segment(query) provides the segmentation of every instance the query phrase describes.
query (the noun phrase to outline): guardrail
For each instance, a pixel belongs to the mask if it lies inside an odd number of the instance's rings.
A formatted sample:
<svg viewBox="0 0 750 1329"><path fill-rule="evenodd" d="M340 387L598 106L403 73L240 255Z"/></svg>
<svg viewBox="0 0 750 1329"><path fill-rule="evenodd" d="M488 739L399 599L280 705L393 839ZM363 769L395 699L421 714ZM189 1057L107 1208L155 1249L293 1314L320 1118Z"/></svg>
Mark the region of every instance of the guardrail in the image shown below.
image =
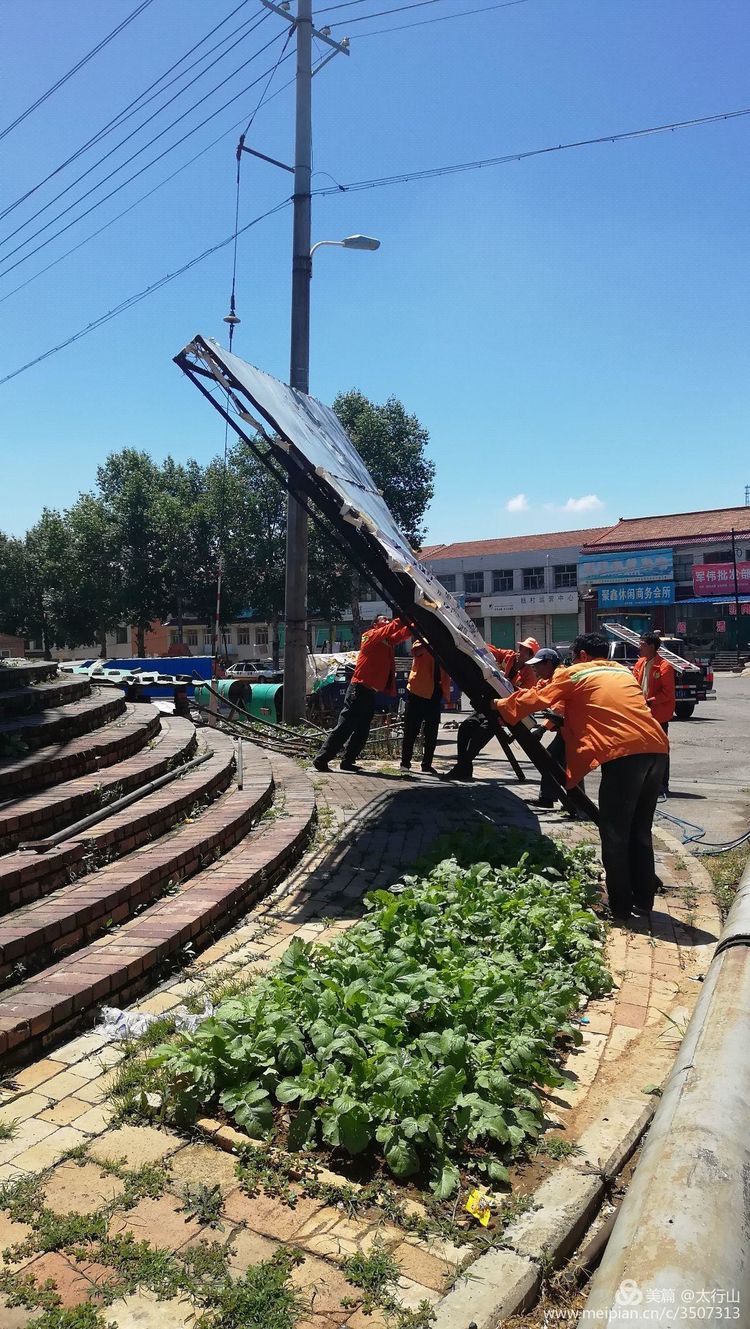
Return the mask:
<svg viewBox="0 0 750 1329"><path fill-rule="evenodd" d="M657 1322L683 1324L701 1320L750 1326L750 866L749 862L706 976L700 995L643 1149L579 1323L650 1326Z"/></svg>

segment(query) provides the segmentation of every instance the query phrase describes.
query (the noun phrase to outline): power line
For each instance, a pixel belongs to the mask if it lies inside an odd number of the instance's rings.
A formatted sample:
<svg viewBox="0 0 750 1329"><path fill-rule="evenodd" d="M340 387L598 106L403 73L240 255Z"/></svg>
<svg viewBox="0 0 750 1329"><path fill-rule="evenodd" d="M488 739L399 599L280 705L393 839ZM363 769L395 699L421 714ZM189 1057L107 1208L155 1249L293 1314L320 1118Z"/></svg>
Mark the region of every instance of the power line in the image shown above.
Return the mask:
<svg viewBox="0 0 750 1329"><path fill-rule="evenodd" d="M232 244L235 233L207 249L173 272L167 274L141 291L129 297L66 339L0 379L0 386L74 343L162 288L226 246ZM286 208L292 202L291 195L240 228L240 235L263 220Z"/></svg>
<svg viewBox="0 0 750 1329"><path fill-rule="evenodd" d="M330 187L311 191L316 197L426 179L518 161L528 158L578 147L638 139L659 133L721 122L750 115L750 107L727 112L675 122L647 128L599 136L544 148L510 154L501 157L435 168ZM53 355L117 316L221 249L234 242L235 233L205 251L174 272L167 275L98 318L66 340L0 379L0 386ZM260 221L282 210L292 201L290 196L241 228L237 234L242 234Z"/></svg>
<svg viewBox="0 0 750 1329"><path fill-rule="evenodd" d="M348 26L375 18L431 5L444 2L444 0L412 0L407 4L384 10L374 12L349 19L339 20L330 25L332 27L347 25ZM320 11L324 13L327 11Z"/></svg>
<svg viewBox="0 0 750 1329"><path fill-rule="evenodd" d="M423 26L458 19L463 19L473 15L528 3L530 0L499 0L499 2L472 9L445 15L441 15L408 23L390 26L358 34L357 41L377 35L408 30L418 26Z"/></svg>
<svg viewBox="0 0 750 1329"><path fill-rule="evenodd" d="M10 272L27 261L56 239L115 195L176 148L240 98L245 96L248 92L265 78L269 71L267 70L233 96L226 102L209 115L203 118L199 123L185 133L177 142L170 145L101 198L95 202L89 207L28 253L22 256L3 270L0 274L0 278L7 276ZM110 175L101 180L68 208L64 212L70 211L70 208L81 202L114 175L117 172L111 172ZM245 63L248 64L265 50L274 41L278 40L282 34L277 33L270 42ZM134 159L152 143L149 143L132 156L129 160L121 165L124 166ZM172 123L177 124L196 107L194 106ZM170 125L150 142L155 142L174 125ZM11 257L15 250L5 256L6 259ZM33 237L29 237L24 243L29 243ZM48 229L45 225L42 230ZM205 96L201 101L207 100ZM200 101L196 105L201 105Z"/></svg>
<svg viewBox="0 0 750 1329"><path fill-rule="evenodd" d="M494 167L535 157L587 146L633 140L668 132L726 121L750 115L750 107L732 111L635 130L603 135L535 149L509 153L504 156L436 167L422 170L327 187L311 191L316 196L323 196L430 179L452 174Z"/></svg>
<svg viewBox="0 0 750 1329"><path fill-rule="evenodd" d="M55 216L24 239L0 260L4 262L47 229L134 160L148 148L244 69L278 39L279 34L275 33L268 43L244 61L184 112L101 179L93 184L84 194L75 199ZM54 204L111 157L118 149L126 144L196 82L229 52L219 56L204 70L199 73L182 89L178 91L144 121L124 137L50 200L12 231L0 240L0 245L5 245ZM247 36L265 20L263 14L244 36Z"/></svg>
<svg viewBox="0 0 750 1329"><path fill-rule="evenodd" d="M244 118L234 123L180 166L103 225L76 244L0 298L0 304L20 291L68 257L132 211L201 157L244 123ZM293 77L264 99L262 104L265 105L295 83L295 77ZM253 119L261 108L260 101L253 115Z"/></svg>
<svg viewBox="0 0 750 1329"><path fill-rule="evenodd" d="M240 4L218 24L196 43L116 115L40 181L0 212L0 220L2 220L91 147L125 122L190 71L221 45L242 31L253 20L248 20L224 38L166 84L164 82L172 72L212 36L241 9L251 0L241 0Z"/></svg>
<svg viewBox="0 0 750 1329"><path fill-rule="evenodd" d="M47 100L103 49L151 4L154 0L143 0L140 5L114 29L62 76L44 93L13 121L0 132L0 140L4 139L14 129Z"/></svg>

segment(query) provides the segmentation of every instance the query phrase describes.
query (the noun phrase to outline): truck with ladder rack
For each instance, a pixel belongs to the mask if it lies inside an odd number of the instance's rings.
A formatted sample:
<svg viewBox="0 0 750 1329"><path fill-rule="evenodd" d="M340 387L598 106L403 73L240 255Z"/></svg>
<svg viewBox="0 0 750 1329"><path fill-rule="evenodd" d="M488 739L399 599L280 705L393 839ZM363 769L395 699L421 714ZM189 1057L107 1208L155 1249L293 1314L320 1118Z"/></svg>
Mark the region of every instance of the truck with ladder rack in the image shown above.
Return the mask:
<svg viewBox="0 0 750 1329"><path fill-rule="evenodd" d="M661 643L658 653L674 667L676 696L675 713L677 719L688 719L693 715L696 705L702 701L715 699L715 691L713 687L713 673L709 665L688 659L681 653L686 650L685 643L679 638L660 634ZM606 623L604 627L608 634L614 638L610 643L609 658L620 662L632 669L639 652L640 634L620 624Z"/></svg>

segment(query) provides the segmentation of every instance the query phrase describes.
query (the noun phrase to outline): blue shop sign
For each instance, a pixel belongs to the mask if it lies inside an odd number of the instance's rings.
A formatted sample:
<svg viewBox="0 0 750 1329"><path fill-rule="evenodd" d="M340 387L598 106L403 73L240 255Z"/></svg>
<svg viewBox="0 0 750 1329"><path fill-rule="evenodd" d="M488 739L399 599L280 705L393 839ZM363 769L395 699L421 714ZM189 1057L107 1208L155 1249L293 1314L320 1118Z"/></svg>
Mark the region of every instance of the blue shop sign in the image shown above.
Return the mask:
<svg viewBox="0 0 750 1329"><path fill-rule="evenodd" d="M598 590L599 605L604 608L619 608L625 606L643 607L658 604L673 604L675 600L674 582L661 581L616 585L600 586Z"/></svg>
<svg viewBox="0 0 750 1329"><path fill-rule="evenodd" d="M655 550L625 551L579 556L579 582L592 583L617 583L627 581L645 581L669 579L673 578L673 555L671 549L659 549Z"/></svg>

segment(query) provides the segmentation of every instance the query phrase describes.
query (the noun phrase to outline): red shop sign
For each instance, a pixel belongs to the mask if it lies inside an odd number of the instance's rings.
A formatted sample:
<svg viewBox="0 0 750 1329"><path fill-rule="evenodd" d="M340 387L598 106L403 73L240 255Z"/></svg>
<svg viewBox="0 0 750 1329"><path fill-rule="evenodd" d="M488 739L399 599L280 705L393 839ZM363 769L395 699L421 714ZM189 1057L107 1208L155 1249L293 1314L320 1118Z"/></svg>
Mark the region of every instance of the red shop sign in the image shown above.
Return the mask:
<svg viewBox="0 0 750 1329"><path fill-rule="evenodd" d="M716 624L716 628L717 632L722 633L726 633L726 620L718 620Z"/></svg>
<svg viewBox="0 0 750 1329"><path fill-rule="evenodd" d="M694 594L699 596L710 595L715 592L732 592L734 588L734 565L730 563L694 564L692 573ZM737 588L739 592L750 591L750 561L737 562Z"/></svg>

